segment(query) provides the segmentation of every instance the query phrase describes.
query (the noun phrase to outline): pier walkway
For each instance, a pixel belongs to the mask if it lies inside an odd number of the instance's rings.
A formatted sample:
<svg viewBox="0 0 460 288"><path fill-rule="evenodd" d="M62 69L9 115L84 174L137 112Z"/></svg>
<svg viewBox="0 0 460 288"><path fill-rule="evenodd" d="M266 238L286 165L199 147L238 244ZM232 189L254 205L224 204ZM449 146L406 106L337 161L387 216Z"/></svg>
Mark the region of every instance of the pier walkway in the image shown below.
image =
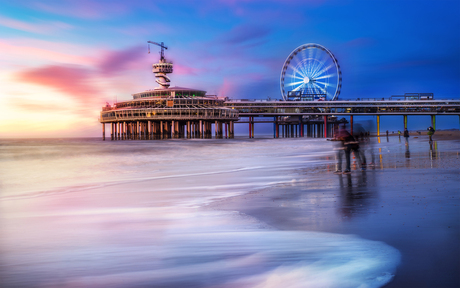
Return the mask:
<svg viewBox="0 0 460 288"><path fill-rule="evenodd" d="M269 100L228 100L224 102L224 106L238 111L240 119L237 123L249 123L249 137L254 138L254 123L274 123L273 134L275 138L282 136L287 137L294 135L304 136L305 126L307 131L307 136L320 137L331 137L333 132L333 126L340 123L337 117L348 116L351 130L355 116L376 116L377 135L380 135L380 116L392 116L399 115L403 116L404 128L407 128L407 117L411 115L431 115L431 123L426 123L436 129L436 116L449 115L458 115L460 124L460 100L420 100L420 98L404 99L364 99L333 101L291 101Z"/></svg>

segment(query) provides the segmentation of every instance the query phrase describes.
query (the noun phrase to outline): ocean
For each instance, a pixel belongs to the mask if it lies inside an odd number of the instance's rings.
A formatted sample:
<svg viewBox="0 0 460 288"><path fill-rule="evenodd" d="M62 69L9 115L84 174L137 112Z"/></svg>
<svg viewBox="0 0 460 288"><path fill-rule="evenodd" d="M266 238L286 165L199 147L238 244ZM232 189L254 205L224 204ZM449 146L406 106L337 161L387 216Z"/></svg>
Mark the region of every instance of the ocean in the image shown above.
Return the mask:
<svg viewBox="0 0 460 288"><path fill-rule="evenodd" d="M225 211L213 208L212 203L267 188L283 190L284 186L301 182L307 188L312 182L309 172L320 166L336 169L332 143L323 139L300 138L292 139L178 139L155 141L102 141L97 138L82 139L0 139L0 287L265 287L381 287L391 281L400 262L400 254L398 250L382 242L364 239L354 235L309 231L277 230L264 222L239 211ZM299 169L308 173L299 173Z"/></svg>

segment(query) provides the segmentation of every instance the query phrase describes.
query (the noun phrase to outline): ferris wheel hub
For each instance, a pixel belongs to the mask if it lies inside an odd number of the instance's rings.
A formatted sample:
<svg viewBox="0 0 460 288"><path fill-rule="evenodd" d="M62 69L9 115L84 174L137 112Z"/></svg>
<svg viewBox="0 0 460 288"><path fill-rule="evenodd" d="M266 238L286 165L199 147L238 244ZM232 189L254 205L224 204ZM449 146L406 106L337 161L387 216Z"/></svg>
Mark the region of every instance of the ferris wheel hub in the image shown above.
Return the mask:
<svg viewBox="0 0 460 288"><path fill-rule="evenodd" d="M304 77L303 82L306 84L310 82L310 81L309 77Z"/></svg>

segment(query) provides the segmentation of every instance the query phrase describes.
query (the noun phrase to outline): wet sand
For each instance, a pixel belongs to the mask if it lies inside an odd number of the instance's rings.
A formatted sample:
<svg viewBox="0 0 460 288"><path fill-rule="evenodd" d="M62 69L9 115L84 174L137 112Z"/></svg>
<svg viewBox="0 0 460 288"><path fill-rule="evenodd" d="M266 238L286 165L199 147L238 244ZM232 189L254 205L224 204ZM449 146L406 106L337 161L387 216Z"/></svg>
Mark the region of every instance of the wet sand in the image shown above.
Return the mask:
<svg viewBox="0 0 460 288"><path fill-rule="evenodd" d="M334 163L330 161L314 170L298 170L299 175L305 175L306 181L252 192L248 194L227 199L214 203L210 208L219 210L238 211L253 217L276 229L294 231L315 231L357 235L366 239L385 242L400 251L402 258L393 281L385 286L390 288L403 287L460 287L460 177L460 167L458 138L447 135L436 135L437 141L429 145L426 134L419 137L411 135L410 146L404 146L404 139L400 143L397 136L390 137L389 141L397 144L391 148L383 148L377 156L376 167L370 167L365 171L355 170L349 175L335 175L333 171ZM450 140L438 140L443 136ZM386 136L380 139L385 144Z"/></svg>

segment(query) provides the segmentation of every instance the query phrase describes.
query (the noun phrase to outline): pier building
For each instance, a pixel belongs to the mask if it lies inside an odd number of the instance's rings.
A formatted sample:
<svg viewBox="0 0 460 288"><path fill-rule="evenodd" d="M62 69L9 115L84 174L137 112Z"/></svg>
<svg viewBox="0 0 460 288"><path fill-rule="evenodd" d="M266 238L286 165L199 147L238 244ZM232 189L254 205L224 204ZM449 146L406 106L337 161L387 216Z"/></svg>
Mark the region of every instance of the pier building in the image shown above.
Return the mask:
<svg viewBox="0 0 460 288"><path fill-rule="evenodd" d="M166 61L163 49L168 49L162 44L148 41L161 47L161 56L158 63L153 64L153 69L158 87L138 93L132 94L133 100L119 102L103 107L100 116L102 128L103 141L106 137L106 124L110 124L110 140L121 140L138 139L142 140L176 138L211 138L213 125L216 138L234 138L234 122L239 119L238 111L224 106L224 99L213 96L206 95L206 91L180 87L170 87L170 80L167 74L173 73L173 63Z"/></svg>

